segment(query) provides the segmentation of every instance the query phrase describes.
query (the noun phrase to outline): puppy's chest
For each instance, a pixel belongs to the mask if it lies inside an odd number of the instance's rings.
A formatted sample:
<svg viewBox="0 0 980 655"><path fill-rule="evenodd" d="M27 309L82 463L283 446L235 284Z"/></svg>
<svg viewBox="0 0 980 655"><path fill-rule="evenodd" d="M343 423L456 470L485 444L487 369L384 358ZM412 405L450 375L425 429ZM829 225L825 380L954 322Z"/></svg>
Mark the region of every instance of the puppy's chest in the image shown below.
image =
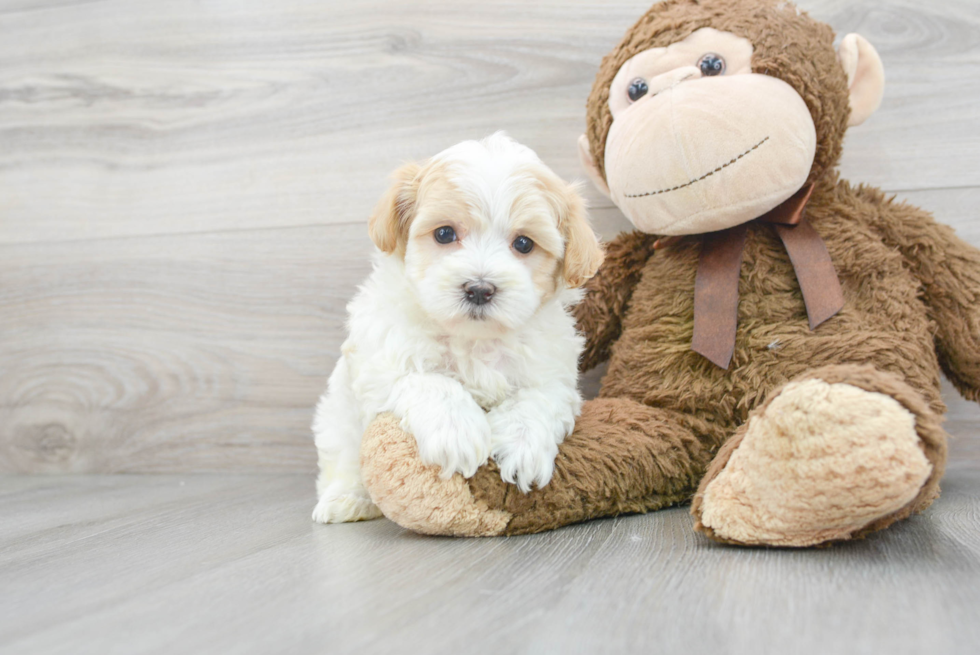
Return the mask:
<svg viewBox="0 0 980 655"><path fill-rule="evenodd" d="M507 398L520 383L517 368L517 352L500 342L488 342L475 345L450 343L446 342L442 365L445 374L457 380L474 398L480 406L487 410L491 409Z"/></svg>

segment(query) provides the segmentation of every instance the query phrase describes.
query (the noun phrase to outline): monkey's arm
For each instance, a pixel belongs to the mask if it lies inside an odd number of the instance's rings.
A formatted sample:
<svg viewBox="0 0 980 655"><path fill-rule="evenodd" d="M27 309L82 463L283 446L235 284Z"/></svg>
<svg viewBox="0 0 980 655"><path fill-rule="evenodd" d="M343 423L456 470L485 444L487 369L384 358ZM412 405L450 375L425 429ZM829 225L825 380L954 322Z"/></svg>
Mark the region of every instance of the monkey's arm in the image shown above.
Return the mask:
<svg viewBox="0 0 980 655"><path fill-rule="evenodd" d="M609 358L611 344L620 336L622 326L621 321L635 286L639 280L642 270L653 251L655 236L637 232L628 232L619 235L606 245L604 262L597 273L585 286L586 294L582 302L573 309L579 330L587 339L580 363L580 371L588 371Z"/></svg>
<svg viewBox="0 0 980 655"><path fill-rule="evenodd" d="M881 199L879 228L887 244L901 252L910 268L923 285L925 301L937 329L936 340L939 361L949 379L965 398L980 402L980 250L958 238L952 228L936 222L928 212L906 204Z"/></svg>

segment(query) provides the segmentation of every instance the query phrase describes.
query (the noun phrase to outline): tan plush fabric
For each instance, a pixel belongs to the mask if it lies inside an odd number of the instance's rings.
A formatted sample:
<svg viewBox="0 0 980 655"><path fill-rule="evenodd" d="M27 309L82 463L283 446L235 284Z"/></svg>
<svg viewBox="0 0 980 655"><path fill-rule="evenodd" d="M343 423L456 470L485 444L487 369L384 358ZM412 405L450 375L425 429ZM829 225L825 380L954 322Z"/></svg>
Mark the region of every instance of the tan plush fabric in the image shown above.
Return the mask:
<svg viewBox="0 0 980 655"><path fill-rule="evenodd" d="M640 52L655 47L664 47L687 37L700 28L710 27L746 38L754 44L752 71L784 80L800 94L813 116L817 135L817 155L808 182L814 181L835 165L840 155L842 138L847 125L849 109L848 82L833 47L834 33L829 26L798 13L794 4L780 0L715 0L708 2L693 0L666 0L655 4L627 33L623 40L603 60L587 104L587 134L596 165L604 173L605 143L613 119L608 106L610 84L622 64Z"/></svg>
<svg viewBox="0 0 980 655"><path fill-rule="evenodd" d="M846 538L876 518L895 512L914 500L932 468L918 444L914 416L888 395L866 391L847 384L833 384L813 379L787 384L763 413L753 416L747 424L746 435L722 472L704 487L700 522L718 537L738 543L801 546Z"/></svg>
<svg viewBox="0 0 980 655"><path fill-rule="evenodd" d="M877 110L882 100L884 89L884 72L881 60L875 49L861 35L852 33L843 38L838 49L838 57L847 77L851 91L849 99L850 111L848 126L859 125Z"/></svg>
<svg viewBox="0 0 980 655"><path fill-rule="evenodd" d="M605 141L604 170L613 201L636 228L649 233L672 235L697 234L722 230L755 219L787 200L804 185L811 171L817 145L814 125L806 105L791 86L769 75L728 75L680 84L643 101L646 106L618 114ZM616 97L626 97L627 80L617 80ZM698 54L691 54L690 61L697 61ZM697 135L688 139L676 135ZM713 126L706 135L705 125Z"/></svg>
<svg viewBox="0 0 980 655"><path fill-rule="evenodd" d="M375 419L365 433L362 444L361 457L362 476L373 501L387 517L405 527L421 533L460 536L494 536L502 533L511 518L506 512L489 509L485 503L476 500L470 492L465 479L458 474L447 480L440 477L438 468L423 464L418 458L418 451L414 437L400 429L398 421L389 414L384 414Z"/></svg>
<svg viewBox="0 0 980 655"><path fill-rule="evenodd" d="M430 473L400 458L413 456L409 448L387 449L385 439L407 443L394 427L365 441L366 480L386 515L409 528L448 534L492 532L442 528L446 506L482 509L496 517L509 516L500 533L534 532L604 515L650 510L691 498L697 528L714 539L746 544L805 545L863 536L926 508L937 497L946 459L946 436L942 428L941 369L967 398L980 401L980 253L921 210L886 198L879 190L842 182L835 169L848 116L847 78L832 49L833 32L779 0L665 0L645 15L603 62L588 107L588 138L600 171L610 118L604 92L620 64L643 49L672 42L708 25L750 38L756 48L752 69L783 79L801 94L815 121L818 140L807 219L824 240L841 282L846 304L841 312L811 332L799 286L787 254L770 225L749 224L741 270L736 344L729 370L723 370L692 351L694 283L701 241L696 235L654 252L655 235L627 232L608 244L605 263L586 286L586 299L575 309L580 329L587 337L582 370L610 360L599 398L586 403L573 435L560 447L555 478L548 486L525 496L501 481L491 463L465 486L430 494ZM764 414L799 404L800 389L823 389L829 399L793 432L793 424ZM809 517L798 501L807 490L852 509L835 515L816 506ZM785 494L764 486L788 484L763 465L771 459L787 474L815 473ZM873 398L878 417L861 417L858 398ZM734 501L752 506L721 528ZM805 460L796 463L780 437L783 432ZM877 491L863 487L862 474L885 486ZM721 481L714 495L705 492L715 479ZM750 436L750 415L761 424ZM757 443L740 452L747 439Z"/></svg>
<svg viewBox="0 0 980 655"><path fill-rule="evenodd" d="M938 496L946 459L946 436L941 427L941 420L923 401L921 395L893 375L882 373L871 367L843 365L820 368L805 375L772 395L722 448L705 473L691 507L698 530L715 539L731 543L800 546L864 536L928 507ZM761 503L751 503L749 521L733 519L718 504L719 492L730 491L734 477L737 484L755 486L757 494L781 482L783 503L777 494L769 493L770 508ZM770 451L786 453L786 449L814 454L800 463L783 456L783 472L797 475L771 476L768 471L747 483L745 466L767 465L756 447L741 451L746 438L755 439L759 433L771 437ZM855 421L866 409L833 411L829 416L821 417L821 401L835 388L844 390L844 395L861 397L855 390L866 393L871 406L887 410L870 422ZM830 431L831 439L813 439L817 431L778 431L778 424L812 426L827 420L845 425L844 429ZM787 422L786 405L797 411L807 411L811 416ZM910 417L914 420L915 441L898 425ZM793 392L801 389L817 395L817 402L808 402L807 396ZM832 478L815 485L821 470ZM709 493L716 480L724 478L722 488ZM735 530L720 528L724 522L735 523ZM811 500L795 500L808 490ZM914 451L912 444L924 455L924 462ZM774 530L772 526L781 521L783 530ZM849 438L850 448L840 448ZM783 391L790 391L789 398L783 398ZM892 420L894 428L884 428Z"/></svg>

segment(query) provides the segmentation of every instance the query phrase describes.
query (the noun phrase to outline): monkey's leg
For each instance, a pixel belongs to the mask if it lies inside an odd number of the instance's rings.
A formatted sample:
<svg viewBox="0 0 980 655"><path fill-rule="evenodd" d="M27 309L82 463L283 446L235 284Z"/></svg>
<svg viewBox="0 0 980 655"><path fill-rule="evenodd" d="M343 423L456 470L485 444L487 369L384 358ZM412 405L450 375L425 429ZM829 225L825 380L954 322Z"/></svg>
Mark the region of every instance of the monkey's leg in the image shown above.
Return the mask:
<svg viewBox="0 0 980 655"><path fill-rule="evenodd" d="M424 533L467 536L534 533L598 517L653 510L690 499L713 456L721 428L698 418L646 406L627 399L605 398L586 402L574 431L560 446L554 476L547 486L523 495L515 486L503 482L493 461L482 467L469 481L457 474L448 480L440 479L438 470L419 461L412 436L402 431L391 416L381 416L368 427L362 446L362 472L371 497L388 518L409 529Z"/></svg>
<svg viewBox="0 0 980 655"><path fill-rule="evenodd" d="M927 508L938 495L946 458L946 435L922 395L894 376L867 366L842 365L819 368L783 386L768 399L721 449L702 480L692 506L696 529L719 541L746 545L809 546L863 536Z"/></svg>

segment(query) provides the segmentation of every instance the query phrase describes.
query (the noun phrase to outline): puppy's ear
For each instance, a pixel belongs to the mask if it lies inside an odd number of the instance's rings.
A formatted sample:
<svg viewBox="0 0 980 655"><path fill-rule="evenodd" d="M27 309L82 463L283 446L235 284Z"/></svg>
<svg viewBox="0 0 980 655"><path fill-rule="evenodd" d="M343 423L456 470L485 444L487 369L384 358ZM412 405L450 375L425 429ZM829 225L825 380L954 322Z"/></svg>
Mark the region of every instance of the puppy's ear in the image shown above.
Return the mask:
<svg viewBox="0 0 980 655"><path fill-rule="evenodd" d="M562 183L559 193L561 197L560 201L559 226L565 240L565 250L562 265L562 275L568 287L575 288L584 285L587 280L594 276L604 257L603 249L589 223L584 202L576 186Z"/></svg>
<svg viewBox="0 0 980 655"><path fill-rule="evenodd" d="M405 241L410 223L415 214L419 183L418 177L422 167L416 163L407 163L393 173L391 185L376 207L369 221L369 236L377 247L385 253L393 252Z"/></svg>

